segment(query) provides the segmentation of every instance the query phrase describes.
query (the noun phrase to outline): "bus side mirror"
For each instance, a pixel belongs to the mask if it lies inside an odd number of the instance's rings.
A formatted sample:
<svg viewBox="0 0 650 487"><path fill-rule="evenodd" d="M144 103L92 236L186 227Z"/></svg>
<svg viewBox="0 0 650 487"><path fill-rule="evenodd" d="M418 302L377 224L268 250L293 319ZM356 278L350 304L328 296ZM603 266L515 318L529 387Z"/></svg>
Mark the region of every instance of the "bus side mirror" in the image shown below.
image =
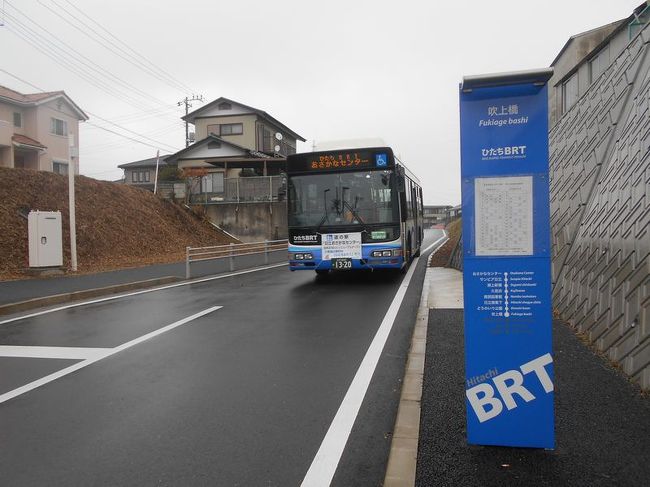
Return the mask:
<svg viewBox="0 0 650 487"><path fill-rule="evenodd" d="M398 174L397 179L397 189L400 193L404 193L405 191L405 178L403 174Z"/></svg>

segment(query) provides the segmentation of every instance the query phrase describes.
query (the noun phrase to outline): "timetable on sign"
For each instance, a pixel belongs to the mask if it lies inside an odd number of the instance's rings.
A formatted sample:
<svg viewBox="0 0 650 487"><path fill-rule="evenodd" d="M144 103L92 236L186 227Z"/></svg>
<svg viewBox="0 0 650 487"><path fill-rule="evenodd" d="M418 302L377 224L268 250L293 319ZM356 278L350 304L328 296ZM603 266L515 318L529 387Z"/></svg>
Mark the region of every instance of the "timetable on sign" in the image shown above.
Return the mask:
<svg viewBox="0 0 650 487"><path fill-rule="evenodd" d="M476 230L475 252L477 256L506 256L533 255L533 185L531 176L514 176L512 177L492 177L475 179L475 200Z"/></svg>

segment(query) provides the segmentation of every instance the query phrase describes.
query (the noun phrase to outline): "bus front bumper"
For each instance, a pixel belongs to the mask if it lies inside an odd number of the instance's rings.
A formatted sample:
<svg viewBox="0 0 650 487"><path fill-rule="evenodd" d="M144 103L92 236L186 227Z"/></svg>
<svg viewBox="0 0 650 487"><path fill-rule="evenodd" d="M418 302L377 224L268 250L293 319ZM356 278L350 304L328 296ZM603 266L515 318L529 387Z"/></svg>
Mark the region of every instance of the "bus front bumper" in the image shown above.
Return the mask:
<svg viewBox="0 0 650 487"><path fill-rule="evenodd" d="M404 258L401 256L393 257L358 259L352 259L352 268L348 270L397 269L401 269L404 264ZM292 271L302 270L321 271L332 270L332 264L330 260L289 260L289 269Z"/></svg>

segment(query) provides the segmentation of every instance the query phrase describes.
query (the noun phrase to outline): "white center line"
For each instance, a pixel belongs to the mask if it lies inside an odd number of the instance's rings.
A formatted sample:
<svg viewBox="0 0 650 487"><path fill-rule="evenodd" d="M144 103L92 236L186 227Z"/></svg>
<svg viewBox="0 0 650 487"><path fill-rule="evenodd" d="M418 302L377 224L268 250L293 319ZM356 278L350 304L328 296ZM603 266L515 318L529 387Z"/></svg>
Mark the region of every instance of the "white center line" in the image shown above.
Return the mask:
<svg viewBox="0 0 650 487"><path fill-rule="evenodd" d="M62 359L80 360L91 359L99 357L101 358L113 350L109 348L64 347L26 346L10 346L0 345L0 357L31 358Z"/></svg>
<svg viewBox="0 0 650 487"><path fill-rule="evenodd" d="M222 306L213 306L183 319L177 321L112 349L104 349L106 353L97 354L82 361L6 393L0 395L0 403L4 402L21 395L90 365L102 359L120 352L168 331L192 321L222 308Z"/></svg>

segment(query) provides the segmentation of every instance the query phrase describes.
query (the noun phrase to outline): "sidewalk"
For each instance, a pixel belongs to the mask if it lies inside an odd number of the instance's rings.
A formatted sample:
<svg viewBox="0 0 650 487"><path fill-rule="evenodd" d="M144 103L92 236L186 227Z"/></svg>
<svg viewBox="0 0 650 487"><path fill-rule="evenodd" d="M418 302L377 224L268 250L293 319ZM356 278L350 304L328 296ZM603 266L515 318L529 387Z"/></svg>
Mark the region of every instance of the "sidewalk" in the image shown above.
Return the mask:
<svg viewBox="0 0 650 487"><path fill-rule="evenodd" d="M416 486L565 486L592 486L596 485L636 486L647 485L650 478L650 398L641 395L639 389L582 343L568 326L559 321L553 323L554 346L556 429L556 449L552 451L534 449L470 446L466 444L465 423L463 309L454 309L462 299L462 273L448 269L428 268L426 278L429 282L429 311L422 396L416 479Z"/></svg>
<svg viewBox="0 0 650 487"><path fill-rule="evenodd" d="M172 263L146 266L92 274L76 275L46 278L35 278L22 280L0 281L0 305L24 301L30 299L65 293L80 291L93 288L99 288L170 276L183 278L185 270L184 263Z"/></svg>
<svg viewBox="0 0 650 487"><path fill-rule="evenodd" d="M185 261L167 264L161 264L90 274L45 278L38 278L9 281L0 281L0 305L22 302L27 300L66 293L76 292L168 277L185 278ZM192 278L222 273L230 271L230 263L228 258L216 260L192 263L191 274ZM247 256L235 257L235 265L238 270L264 265L264 255L251 255ZM269 264L286 261L286 252L277 252L269 254Z"/></svg>

